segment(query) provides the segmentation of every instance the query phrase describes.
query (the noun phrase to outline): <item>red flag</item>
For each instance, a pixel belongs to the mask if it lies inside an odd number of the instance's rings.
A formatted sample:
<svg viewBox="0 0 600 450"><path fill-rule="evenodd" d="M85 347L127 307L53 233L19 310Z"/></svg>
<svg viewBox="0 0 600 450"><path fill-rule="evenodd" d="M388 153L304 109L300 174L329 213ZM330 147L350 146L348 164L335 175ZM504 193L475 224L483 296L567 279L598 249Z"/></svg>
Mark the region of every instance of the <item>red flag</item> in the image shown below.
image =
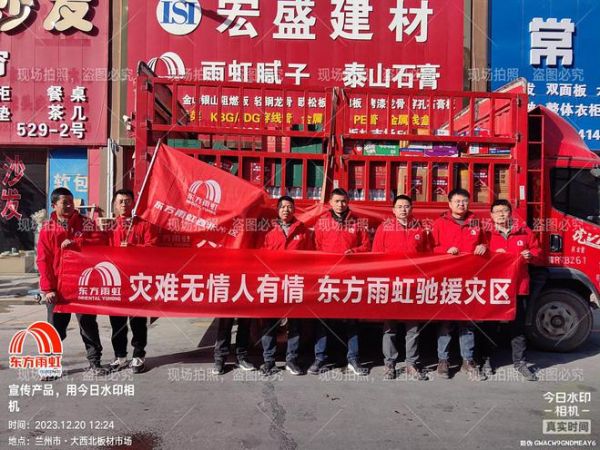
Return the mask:
<svg viewBox="0 0 600 450"><path fill-rule="evenodd" d="M239 248L251 246L258 219L262 213L268 199L265 192L244 180L211 165L189 156L175 149L160 143L153 158L135 208L135 214L143 219L160 227L168 232L186 235L193 235L197 246Z"/></svg>

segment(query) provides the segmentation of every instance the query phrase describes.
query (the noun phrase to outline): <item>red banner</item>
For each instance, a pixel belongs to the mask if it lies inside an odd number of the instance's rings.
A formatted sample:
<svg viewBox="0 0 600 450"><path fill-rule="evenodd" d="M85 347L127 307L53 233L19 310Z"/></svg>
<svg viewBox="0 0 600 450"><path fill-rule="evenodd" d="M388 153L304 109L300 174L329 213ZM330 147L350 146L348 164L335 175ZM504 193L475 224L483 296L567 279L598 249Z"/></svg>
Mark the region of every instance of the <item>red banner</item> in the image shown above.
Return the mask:
<svg viewBox="0 0 600 450"><path fill-rule="evenodd" d="M271 317L449 320L509 320L514 318L517 269L522 260L512 255L498 253L485 257L470 255L432 255L401 259L396 256L373 253L339 255L314 252L210 249L127 248L88 247L83 252L67 251L63 254L59 291L61 301L56 311L100 314L148 316Z"/></svg>
<svg viewBox="0 0 600 450"><path fill-rule="evenodd" d="M247 226L249 219L256 220L263 212L262 206L269 200L265 192L244 180L165 145L160 145L155 154L136 207L135 214L143 219L160 227L168 232L179 234L198 234L198 246L237 248L249 246L254 231Z"/></svg>

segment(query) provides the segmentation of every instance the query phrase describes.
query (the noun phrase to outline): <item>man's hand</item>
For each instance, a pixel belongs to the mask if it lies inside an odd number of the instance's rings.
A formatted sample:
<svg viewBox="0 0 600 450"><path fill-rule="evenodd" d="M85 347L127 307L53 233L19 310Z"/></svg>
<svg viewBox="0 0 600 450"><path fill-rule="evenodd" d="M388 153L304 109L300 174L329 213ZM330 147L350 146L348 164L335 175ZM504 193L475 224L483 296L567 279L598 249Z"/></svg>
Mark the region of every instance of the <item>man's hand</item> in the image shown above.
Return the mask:
<svg viewBox="0 0 600 450"><path fill-rule="evenodd" d="M69 239L65 239L61 244L61 249L64 249L74 244L74 241L73 241Z"/></svg>
<svg viewBox="0 0 600 450"><path fill-rule="evenodd" d="M56 301L56 292L47 292L49 293L45 293L43 299L47 304L54 304Z"/></svg>
<svg viewBox="0 0 600 450"><path fill-rule="evenodd" d="M352 254L355 252L351 249L347 249L344 253L346 255Z"/></svg>
<svg viewBox="0 0 600 450"><path fill-rule="evenodd" d="M459 249L456 247L450 247L447 251L448 254L457 255L459 254Z"/></svg>
<svg viewBox="0 0 600 450"><path fill-rule="evenodd" d="M480 256L484 255L487 251L487 246L484 244L480 244L475 248L474 253L474 254Z"/></svg>
<svg viewBox="0 0 600 450"><path fill-rule="evenodd" d="M528 249L521 251L521 255L527 260L530 260L533 256L530 250Z"/></svg>

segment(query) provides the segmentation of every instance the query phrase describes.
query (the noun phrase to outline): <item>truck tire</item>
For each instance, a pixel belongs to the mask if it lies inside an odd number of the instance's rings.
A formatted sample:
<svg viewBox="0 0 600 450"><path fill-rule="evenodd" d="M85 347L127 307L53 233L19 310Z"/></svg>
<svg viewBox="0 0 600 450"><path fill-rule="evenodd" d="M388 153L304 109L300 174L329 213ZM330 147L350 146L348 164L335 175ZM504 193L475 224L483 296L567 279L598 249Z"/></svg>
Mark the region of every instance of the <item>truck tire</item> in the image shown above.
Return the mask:
<svg viewBox="0 0 600 450"><path fill-rule="evenodd" d="M593 318L588 302L576 292L571 290L551 288L542 292L536 300L533 306L534 310L532 324L527 327L527 337L533 345L542 350L556 352L569 352L574 350L587 340L593 326Z"/></svg>

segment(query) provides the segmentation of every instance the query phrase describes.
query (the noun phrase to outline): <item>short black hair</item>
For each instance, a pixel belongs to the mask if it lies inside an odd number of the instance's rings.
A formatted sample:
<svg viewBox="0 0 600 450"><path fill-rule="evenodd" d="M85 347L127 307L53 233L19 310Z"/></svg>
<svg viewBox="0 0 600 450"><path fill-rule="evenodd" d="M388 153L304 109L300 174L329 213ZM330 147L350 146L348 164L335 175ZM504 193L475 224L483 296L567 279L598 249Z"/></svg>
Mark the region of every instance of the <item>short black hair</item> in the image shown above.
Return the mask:
<svg viewBox="0 0 600 450"><path fill-rule="evenodd" d="M61 196L68 196L73 197L73 195L71 191L67 188L63 187L59 187L55 189L54 189L51 194L51 204L53 204L57 203Z"/></svg>
<svg viewBox="0 0 600 450"><path fill-rule="evenodd" d="M466 189L460 188L456 188L452 190L451 190L448 195L448 201L451 201L453 197L458 195L463 196L469 199L470 199L470 194Z"/></svg>
<svg viewBox="0 0 600 450"><path fill-rule="evenodd" d="M112 199L112 203L114 203L118 195L128 196L129 197L133 200L135 200L134 196L133 191L132 191L128 189L120 189L116 191L115 192Z"/></svg>
<svg viewBox="0 0 600 450"><path fill-rule="evenodd" d="M503 206L507 207L512 213L512 207L511 202L505 199L496 199L491 205L490 211L493 211L494 207L499 206Z"/></svg>
<svg viewBox="0 0 600 450"><path fill-rule="evenodd" d="M285 195L278 198L277 206L279 209L284 201L290 202L293 205L295 206L295 203L293 198L289 196Z"/></svg>
<svg viewBox="0 0 600 450"><path fill-rule="evenodd" d="M348 193L345 189L341 188L336 188L332 190L330 198L334 196L334 195L343 196L349 199L349 197Z"/></svg>
<svg viewBox="0 0 600 450"><path fill-rule="evenodd" d="M395 195L394 200L393 198L392 206L395 206L397 201L399 200L403 200L408 201L408 202L412 207L412 199L408 196L404 194L397 194L399 195Z"/></svg>

